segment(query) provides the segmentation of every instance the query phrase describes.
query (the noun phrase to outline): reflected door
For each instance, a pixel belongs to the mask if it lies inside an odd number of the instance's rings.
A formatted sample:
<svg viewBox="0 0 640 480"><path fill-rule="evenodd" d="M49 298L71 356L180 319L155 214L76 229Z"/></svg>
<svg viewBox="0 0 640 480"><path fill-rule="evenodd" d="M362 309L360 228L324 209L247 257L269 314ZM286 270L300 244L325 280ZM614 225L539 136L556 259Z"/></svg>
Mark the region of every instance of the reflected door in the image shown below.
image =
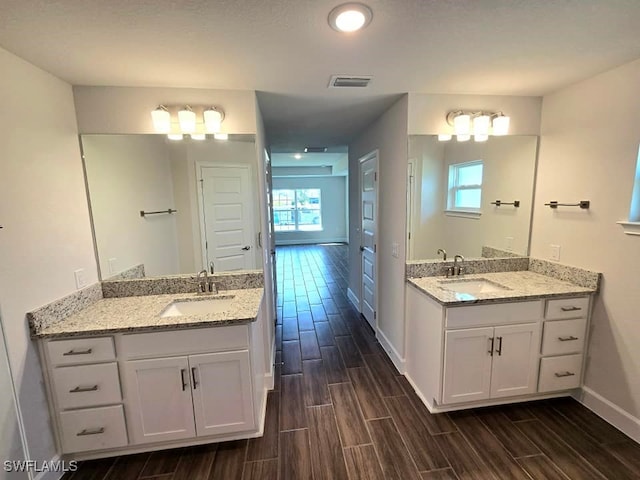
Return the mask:
<svg viewBox="0 0 640 480"><path fill-rule="evenodd" d="M360 245L362 281L361 288L361 313L374 330L376 329L377 279L377 245L377 176L378 152L374 151L360 159L360 169L359 175L360 181L361 217L361 241Z"/></svg>
<svg viewBox="0 0 640 480"><path fill-rule="evenodd" d="M213 260L216 271L229 271L255 268L255 256L252 251L254 234L254 224L252 212L252 195L249 189L249 169L245 167L233 167L201 166L201 180L202 186L204 246L203 251L206 257L205 267Z"/></svg>

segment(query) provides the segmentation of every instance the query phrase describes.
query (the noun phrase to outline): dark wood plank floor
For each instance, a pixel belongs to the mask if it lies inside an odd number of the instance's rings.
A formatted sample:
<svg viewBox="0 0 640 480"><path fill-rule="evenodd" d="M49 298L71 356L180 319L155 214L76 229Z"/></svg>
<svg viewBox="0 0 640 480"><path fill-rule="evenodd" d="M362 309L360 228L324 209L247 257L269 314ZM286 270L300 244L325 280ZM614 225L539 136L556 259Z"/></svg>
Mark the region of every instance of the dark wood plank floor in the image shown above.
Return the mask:
<svg viewBox="0 0 640 480"><path fill-rule="evenodd" d="M271 480L460 479L564 479L640 479L640 446L573 400L563 399L432 415L426 410L405 378L394 369L371 330L347 300L347 246L333 245L277 248L278 292L277 361L275 390L269 393L265 435L261 438L85 462L64 480L181 480Z"/></svg>

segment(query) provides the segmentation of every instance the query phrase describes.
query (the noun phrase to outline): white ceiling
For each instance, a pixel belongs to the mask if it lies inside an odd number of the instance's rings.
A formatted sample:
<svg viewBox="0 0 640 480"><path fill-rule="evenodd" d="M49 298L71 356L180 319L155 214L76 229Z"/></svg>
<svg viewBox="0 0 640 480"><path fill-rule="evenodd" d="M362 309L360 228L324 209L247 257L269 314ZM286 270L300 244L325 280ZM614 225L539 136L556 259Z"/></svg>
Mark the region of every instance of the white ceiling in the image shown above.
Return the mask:
<svg viewBox="0 0 640 480"><path fill-rule="evenodd" d="M328 144L343 143L393 102L393 96L403 92L526 95L541 95L640 57L640 0L362 0L372 8L374 17L368 28L354 36L335 32L327 25L327 14L341 0L107 0L1 0L0 5L0 46L74 85L159 86L262 90L259 97L268 130L276 143L290 144L303 135ZM326 88L331 74L373 74L373 84L366 90L345 92Z"/></svg>

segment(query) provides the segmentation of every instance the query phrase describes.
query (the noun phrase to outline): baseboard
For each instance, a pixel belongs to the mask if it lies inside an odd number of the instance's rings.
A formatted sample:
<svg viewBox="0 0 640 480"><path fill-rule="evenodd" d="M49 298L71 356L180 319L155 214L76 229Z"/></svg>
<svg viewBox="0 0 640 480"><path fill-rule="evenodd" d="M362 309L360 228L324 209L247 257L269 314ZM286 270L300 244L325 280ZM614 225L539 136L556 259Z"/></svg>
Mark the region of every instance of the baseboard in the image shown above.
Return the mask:
<svg viewBox="0 0 640 480"><path fill-rule="evenodd" d="M297 240L295 239L279 240L277 238L275 242L276 246L297 245L308 245L328 243L347 243L347 239L343 237L341 238L331 238L301 239Z"/></svg>
<svg viewBox="0 0 640 480"><path fill-rule="evenodd" d="M351 289L350 286L347 290L347 295L348 299L357 310L360 311L360 303L358 298L355 294Z"/></svg>
<svg viewBox="0 0 640 480"><path fill-rule="evenodd" d="M406 362L402 357L397 351L382 331L378 327L376 336L381 345L393 363L401 374L405 374Z"/></svg>
<svg viewBox="0 0 640 480"><path fill-rule="evenodd" d="M640 420L605 398L588 387L582 387L582 391L578 395L574 395L575 399L606 421L630 437L635 441L640 443Z"/></svg>
<svg viewBox="0 0 640 480"><path fill-rule="evenodd" d="M434 408L430 402L424 397L422 393L418 388L417 386L408 373L403 374L407 380L412 387L415 393L427 408L428 409L430 413L434 413L433 410Z"/></svg>

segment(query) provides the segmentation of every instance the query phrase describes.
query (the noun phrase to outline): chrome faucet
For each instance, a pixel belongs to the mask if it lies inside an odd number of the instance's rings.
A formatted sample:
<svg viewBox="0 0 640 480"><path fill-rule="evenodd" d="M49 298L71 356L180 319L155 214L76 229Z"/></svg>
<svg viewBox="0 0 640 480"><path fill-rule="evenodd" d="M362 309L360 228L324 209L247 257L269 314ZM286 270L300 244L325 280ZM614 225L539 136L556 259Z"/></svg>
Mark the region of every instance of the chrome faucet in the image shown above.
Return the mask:
<svg viewBox="0 0 640 480"><path fill-rule="evenodd" d="M209 283L208 277L208 273L206 269L202 269L197 275L196 279L198 283L199 293L206 293L208 289ZM202 275L204 275L204 279L202 279Z"/></svg>
<svg viewBox="0 0 640 480"><path fill-rule="evenodd" d="M213 260L209 262L209 273L213 275L215 272L215 265Z"/></svg>
<svg viewBox="0 0 640 480"><path fill-rule="evenodd" d="M447 259L447 251L441 248L437 250L437 253L438 255L442 254L443 256L443 261L446 261Z"/></svg>
<svg viewBox="0 0 640 480"><path fill-rule="evenodd" d="M463 266L459 265L458 266L458 261L460 261L460 263L464 262L465 258L461 255L455 255L454 259L453 274L454 276L458 276L462 274L463 272Z"/></svg>

